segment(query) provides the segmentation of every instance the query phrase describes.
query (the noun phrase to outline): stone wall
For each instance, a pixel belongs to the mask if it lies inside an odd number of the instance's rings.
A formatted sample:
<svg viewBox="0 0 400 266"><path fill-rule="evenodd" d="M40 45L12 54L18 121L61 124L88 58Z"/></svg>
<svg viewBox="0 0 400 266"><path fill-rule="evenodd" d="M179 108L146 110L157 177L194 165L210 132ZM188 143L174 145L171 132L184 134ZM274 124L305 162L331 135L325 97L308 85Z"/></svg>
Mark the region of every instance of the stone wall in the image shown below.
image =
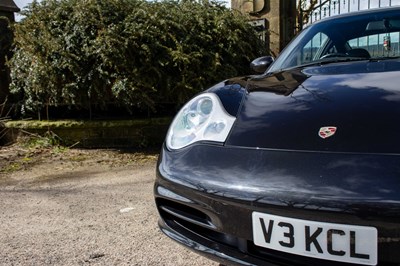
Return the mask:
<svg viewBox="0 0 400 266"><path fill-rule="evenodd" d="M34 134L45 135L51 133L53 137L60 138L63 143L69 146L88 148L127 148L150 147L160 147L163 142L172 118L151 118L153 119L135 120L111 121L56 121L52 122L38 121L11 121L4 123L6 128L9 130L8 138L15 139L22 134Z"/></svg>

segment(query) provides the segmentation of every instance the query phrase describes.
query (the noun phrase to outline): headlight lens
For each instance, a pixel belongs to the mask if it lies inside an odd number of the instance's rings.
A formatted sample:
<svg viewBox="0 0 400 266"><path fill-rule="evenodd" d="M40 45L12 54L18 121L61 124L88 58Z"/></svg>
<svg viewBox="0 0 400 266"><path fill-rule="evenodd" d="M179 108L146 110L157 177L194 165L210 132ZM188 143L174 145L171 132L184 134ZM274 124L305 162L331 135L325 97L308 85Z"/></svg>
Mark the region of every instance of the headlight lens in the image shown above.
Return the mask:
<svg viewBox="0 0 400 266"><path fill-rule="evenodd" d="M190 101L179 111L171 125L167 135L166 143L168 148L173 150L185 147L195 142L205 140L209 141L224 142L226 139L233 125L235 118L227 113L223 107L218 96L212 93L204 93L194 98Z"/></svg>

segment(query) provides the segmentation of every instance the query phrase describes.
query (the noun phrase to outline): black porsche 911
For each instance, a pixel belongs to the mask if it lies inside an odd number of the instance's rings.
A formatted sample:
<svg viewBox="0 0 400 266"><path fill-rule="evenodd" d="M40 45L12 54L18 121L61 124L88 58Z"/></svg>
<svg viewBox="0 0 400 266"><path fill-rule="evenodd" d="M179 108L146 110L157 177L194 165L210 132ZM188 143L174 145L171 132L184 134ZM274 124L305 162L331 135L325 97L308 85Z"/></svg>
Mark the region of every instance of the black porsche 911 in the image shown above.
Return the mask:
<svg viewBox="0 0 400 266"><path fill-rule="evenodd" d="M263 74L230 79L214 86L190 100L180 111L172 122L159 158L154 190L156 203L160 216L159 226L166 236L222 264L256 265L400 265L400 6L345 14L325 19L306 28L288 46L275 61L270 56L254 60L251 67Z"/></svg>

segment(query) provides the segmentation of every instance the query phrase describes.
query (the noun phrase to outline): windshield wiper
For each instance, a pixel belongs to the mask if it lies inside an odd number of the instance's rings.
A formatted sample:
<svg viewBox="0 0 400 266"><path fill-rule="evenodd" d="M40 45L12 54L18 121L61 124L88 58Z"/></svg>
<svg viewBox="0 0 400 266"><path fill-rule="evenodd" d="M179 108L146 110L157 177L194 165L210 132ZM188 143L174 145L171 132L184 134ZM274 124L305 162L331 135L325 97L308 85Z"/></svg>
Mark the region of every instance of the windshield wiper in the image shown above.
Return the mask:
<svg viewBox="0 0 400 266"><path fill-rule="evenodd" d="M321 59L308 63L297 66L295 67L303 67L312 66L323 65L327 64L343 62L360 61L370 60L372 59L361 57L355 57L343 56L339 56L337 57L332 57Z"/></svg>
<svg viewBox="0 0 400 266"><path fill-rule="evenodd" d="M361 57L347 56L346 55L342 56L330 57L317 60L307 63L287 68L283 68L277 71L270 73L274 73L287 70L306 67L313 66L322 66L328 64L344 62L365 61L374 62L393 59L399 59L400 57L400 56L390 57L379 57L369 58Z"/></svg>
<svg viewBox="0 0 400 266"><path fill-rule="evenodd" d="M381 57L375 57L370 59L370 61L381 61L385 60L398 59L400 58L400 56L383 56Z"/></svg>

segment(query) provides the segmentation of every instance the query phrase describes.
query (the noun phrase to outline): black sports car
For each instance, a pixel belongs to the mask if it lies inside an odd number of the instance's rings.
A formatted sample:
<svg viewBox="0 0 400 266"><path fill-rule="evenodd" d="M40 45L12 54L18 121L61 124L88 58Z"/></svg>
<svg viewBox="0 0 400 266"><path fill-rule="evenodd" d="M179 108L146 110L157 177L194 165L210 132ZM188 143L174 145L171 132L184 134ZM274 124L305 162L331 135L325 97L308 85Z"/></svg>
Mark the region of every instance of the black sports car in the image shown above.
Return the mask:
<svg viewBox="0 0 400 266"><path fill-rule="evenodd" d="M159 224L162 231L172 239L200 253L224 264L255 265L386 265L400 265L400 8L396 7L351 13L325 19L306 28L288 46L275 61L270 57L259 58L252 63L254 69L263 74L230 79L216 85L195 97L184 106L172 122L159 158L155 188L155 201L161 217Z"/></svg>

